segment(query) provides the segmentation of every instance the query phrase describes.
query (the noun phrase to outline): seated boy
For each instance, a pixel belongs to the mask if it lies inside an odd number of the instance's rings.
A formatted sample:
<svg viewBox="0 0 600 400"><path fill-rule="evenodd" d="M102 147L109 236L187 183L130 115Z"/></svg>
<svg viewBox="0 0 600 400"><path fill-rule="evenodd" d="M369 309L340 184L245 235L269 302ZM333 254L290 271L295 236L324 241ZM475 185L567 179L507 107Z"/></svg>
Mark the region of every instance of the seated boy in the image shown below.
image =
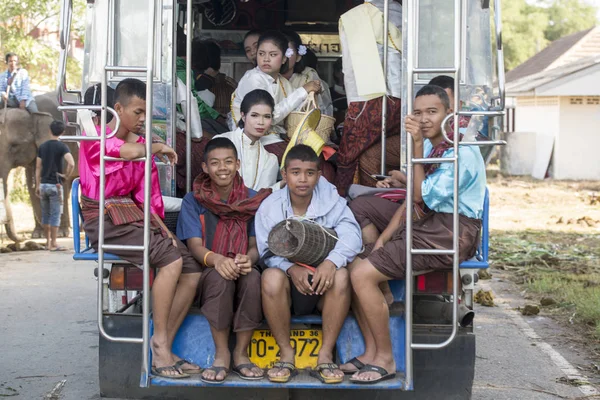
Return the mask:
<svg viewBox="0 0 600 400"><path fill-rule="evenodd" d="M203 172L194 180L194 190L184 197L178 223L177 234L180 239L185 241L194 258L206 266L200 286L201 294L201 311L209 322L216 350L213 366L202 371L202 381L209 383L223 383L229 372L231 356L228 344L231 327L236 334L236 343L233 354L233 371L243 379L250 380L262 379L263 371L250 362L247 351L254 331L263 321L261 304L260 273L255 267L259 259L254 231L254 216L262 200L270 194L270 190L261 190L258 194L245 186L239 173L240 163L235 146L228 138L215 138L208 142L204 153Z"/></svg>
<svg viewBox="0 0 600 400"><path fill-rule="evenodd" d="M153 374L170 378L182 378L190 376L185 372L198 373L199 367L188 363L172 353L173 340L194 298L200 277L200 267L184 246L163 224L164 210L156 164L152 161L152 188L151 210L153 217L150 238L150 266L159 270L152 286L152 304L154 332L151 342ZM144 195L143 175L144 163L128 161L106 161L105 186L104 245L142 245L144 236L142 207ZM123 79L116 88L114 109L118 113L121 123L119 129L114 136L106 140L106 156L132 160L146 155L144 132L146 105L146 84L138 79ZM80 169L82 211L84 218L84 228L94 249L98 250L100 209L99 204L100 164L100 142L83 142L80 154L80 164L87 168ZM109 251L134 264L143 265L143 255L142 251L120 250ZM164 144L154 143L151 154L167 158L172 162L176 161L175 151ZM114 118L107 127L108 134L116 127Z"/></svg>
<svg viewBox="0 0 600 400"><path fill-rule="evenodd" d="M345 372L356 371L350 381L362 383L375 383L395 376L396 367L393 356L389 330L389 311L379 286L382 282L405 278L406 250L405 207L384 207L378 202L363 202L352 207L363 230L363 235L370 237L366 250L350 267L352 286L357 299L352 306L361 326L366 346L365 353L342 367ZM416 204L423 203L431 212L413 224L413 247L417 249L451 249L453 241L453 181L454 167L452 163L414 165L414 200ZM478 245L486 182L484 162L477 147L461 147L459 151L459 244L459 259L463 261L473 256ZM411 134L414 145L414 158L423 158L425 153L431 157L454 157L453 147L444 141L441 131L441 122L452 111L447 93L439 86L427 85L417 93L412 115L407 116L405 124L407 132ZM441 267L450 268L454 257L446 255L435 256L413 255L413 267L415 271ZM400 183L406 183L406 175L398 171L396 175Z"/></svg>
<svg viewBox="0 0 600 400"><path fill-rule="evenodd" d="M338 195L335 187L322 177L319 168L319 158L311 148L305 145L299 145L292 148L287 155L282 173L287 183L287 187L274 193L265 200L258 210L255 224L259 253L269 268L263 272L262 283L263 309L273 335L280 348L280 360L268 373L269 380L283 383L289 381L297 372L294 364L295 355L290 343L290 330L291 308L296 315L312 314L317 309L322 312L323 328L323 344L318 356L318 367L314 372L316 377L325 383L340 383L343 379L343 373L334 362L333 349L349 309L350 301L349 275L345 267L361 251L362 245L360 228L343 198ZM317 266L315 272L281 257L268 254L268 236L274 225L288 218L308 219L326 228L334 229L338 238L335 247L321 264Z"/></svg>

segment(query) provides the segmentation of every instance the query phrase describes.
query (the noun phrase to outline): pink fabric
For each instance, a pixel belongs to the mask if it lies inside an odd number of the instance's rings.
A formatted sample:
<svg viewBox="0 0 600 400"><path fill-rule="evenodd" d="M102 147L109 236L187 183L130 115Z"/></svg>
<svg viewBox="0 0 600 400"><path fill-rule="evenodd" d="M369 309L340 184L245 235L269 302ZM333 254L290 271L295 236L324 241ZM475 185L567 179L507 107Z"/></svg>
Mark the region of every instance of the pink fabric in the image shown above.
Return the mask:
<svg viewBox="0 0 600 400"><path fill-rule="evenodd" d="M112 161L107 161L105 169L106 181L105 199L117 196L131 196L137 205L143 205L144 197L144 162ZM100 150L100 142L84 142L80 144L79 167L81 191L82 195L97 201L99 200ZM161 193L157 167L153 159L152 164L151 211L164 219L164 206ZM113 137L106 140L106 155L112 157L120 157L120 148L125 142L119 138ZM145 138L139 137L136 143L145 144ZM107 126L107 135L111 132ZM96 127L99 135L100 128Z"/></svg>

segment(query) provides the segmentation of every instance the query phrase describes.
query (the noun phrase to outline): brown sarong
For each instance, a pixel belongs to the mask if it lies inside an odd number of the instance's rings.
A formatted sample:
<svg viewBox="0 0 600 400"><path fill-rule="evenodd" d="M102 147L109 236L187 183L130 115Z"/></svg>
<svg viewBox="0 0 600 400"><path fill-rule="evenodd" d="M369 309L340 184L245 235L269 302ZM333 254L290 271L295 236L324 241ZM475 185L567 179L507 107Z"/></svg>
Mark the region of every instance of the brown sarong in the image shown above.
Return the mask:
<svg viewBox="0 0 600 400"><path fill-rule="evenodd" d="M338 151L336 180L335 184L341 196L345 196L348 189L353 182L360 156L375 143L380 142L381 136L382 97L364 102L350 102L344 125L344 130ZM386 136L399 134L400 128L401 100L390 96L388 100Z"/></svg>
<svg viewBox="0 0 600 400"><path fill-rule="evenodd" d="M177 247L173 246L172 239L163 236L161 231L157 229L151 229L150 236L150 263L151 267L160 268L168 265L182 257L183 264L182 273L197 273L201 272L201 267L189 252L187 248L180 240L176 238L177 243ZM143 245L143 228L137 224L131 224L115 225L109 216L105 215L104 243L108 245ZM90 244L97 252L98 248L99 227L97 218L84 221L83 227L90 241ZM143 265L143 253L140 251L122 250L111 250L110 253L118 256L127 261L137 265Z"/></svg>
<svg viewBox="0 0 600 400"><path fill-rule="evenodd" d="M373 251L374 243L365 245L365 251L359 256L369 260L378 271L392 279L401 279L405 278L406 254L406 227L402 226L394 234L391 240L378 250ZM420 220L413 222L413 249L452 249L452 231L453 221L452 214L431 212ZM382 202L393 203L388 200L365 196L358 198L351 203L350 207L362 228L372 222L381 233L385 229L399 205L393 206ZM479 244L481 223L480 219L473 219L459 214L459 255L460 263L474 256ZM452 267L453 257L449 255L413 255L413 271L420 271L438 269L447 269Z"/></svg>
<svg viewBox="0 0 600 400"><path fill-rule="evenodd" d="M378 142L374 144L361 155L359 159L359 184L364 186L375 187L377 182L371 175L380 174L381 158L381 141ZM386 153L385 172L387 175L390 170L399 170L401 159L401 147L400 145L401 135L394 135L386 138Z"/></svg>
<svg viewBox="0 0 600 400"><path fill-rule="evenodd" d="M261 275L255 268L247 275L243 275L234 281L225 279L213 268L206 268L203 273L199 287L201 295L201 311L213 328L217 330L223 330L229 327L235 332L254 330L261 325L263 319L261 297Z"/></svg>

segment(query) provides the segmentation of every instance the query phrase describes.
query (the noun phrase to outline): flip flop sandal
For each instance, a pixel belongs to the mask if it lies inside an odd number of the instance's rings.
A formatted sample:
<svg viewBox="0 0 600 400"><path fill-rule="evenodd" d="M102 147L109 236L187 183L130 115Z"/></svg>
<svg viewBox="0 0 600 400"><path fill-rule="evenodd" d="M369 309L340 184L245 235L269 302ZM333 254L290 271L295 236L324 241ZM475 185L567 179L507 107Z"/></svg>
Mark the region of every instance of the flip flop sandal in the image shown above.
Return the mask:
<svg viewBox="0 0 600 400"><path fill-rule="evenodd" d="M155 367L153 366L151 371L153 375L165 378L174 379L180 379L189 378L190 376L189 374L183 373L174 365L173 366L159 367ZM179 374L168 374L164 372L176 372Z"/></svg>
<svg viewBox="0 0 600 400"><path fill-rule="evenodd" d="M293 377L297 375L298 372L294 364L287 362L275 362L272 369L288 369L290 372L290 374L286 376L278 376L274 377L268 376L269 381L275 383L286 383L290 381Z"/></svg>
<svg viewBox="0 0 600 400"><path fill-rule="evenodd" d="M201 377L201 381L205 383L219 385L219 384L223 384L229 374L229 369L225 367L210 367L203 370L206 371L211 371L215 372L215 378L220 372L225 371L226 373L225 377L221 380L210 380L206 379L203 377Z"/></svg>
<svg viewBox="0 0 600 400"><path fill-rule="evenodd" d="M335 384L342 383L344 379L343 377L325 376L322 371L329 371L333 372L335 370L340 370L339 366L334 363L324 363L318 365L315 369L310 371L310 375L318 379L325 384Z"/></svg>
<svg viewBox="0 0 600 400"><path fill-rule="evenodd" d="M60 252L67 251L67 248L66 248L62 246L59 246L55 248L50 250L52 252Z"/></svg>
<svg viewBox="0 0 600 400"><path fill-rule="evenodd" d="M357 358L355 357L350 360L347 363L351 364L357 368L356 370L352 371L343 371L345 375L352 375L359 371L366 366L366 365Z"/></svg>
<svg viewBox="0 0 600 400"><path fill-rule="evenodd" d="M369 372L376 372L382 375L378 378L373 380L364 381L366 380L361 380L354 378L350 378L351 383L364 384L373 384L384 381L392 379L396 376L396 373L390 373L384 368L373 365L367 364L359 371L360 373Z"/></svg>
<svg viewBox="0 0 600 400"><path fill-rule="evenodd" d="M249 381L256 381L264 379L264 375L260 376L250 376L244 375L241 371L244 369L252 370L254 368L258 368L258 366L252 363L246 363L248 364L243 364L236 366L233 367L232 372L233 372L238 375L241 379Z"/></svg>
<svg viewBox="0 0 600 400"><path fill-rule="evenodd" d="M180 369L183 373L186 373L192 375L197 374L201 374L203 369L189 360L185 359L181 359L174 364L175 367ZM186 364L190 365L193 367L191 368L184 368L182 367Z"/></svg>

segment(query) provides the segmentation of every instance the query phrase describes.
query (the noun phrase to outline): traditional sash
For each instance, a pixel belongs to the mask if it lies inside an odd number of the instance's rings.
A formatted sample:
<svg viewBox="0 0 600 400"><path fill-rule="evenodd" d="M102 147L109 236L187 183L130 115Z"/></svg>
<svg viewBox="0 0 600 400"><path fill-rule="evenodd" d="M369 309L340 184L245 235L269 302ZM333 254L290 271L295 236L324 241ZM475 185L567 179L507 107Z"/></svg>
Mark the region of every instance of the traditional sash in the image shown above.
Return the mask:
<svg viewBox="0 0 600 400"><path fill-rule="evenodd" d="M359 95L369 100L386 95L387 91L383 69L378 50L377 44L383 45L383 13L374 5L366 3L354 8L341 16L340 21L340 33L343 29L346 36ZM389 22L388 37L388 46L399 51L402 44L402 35L399 29ZM344 26L349 28L344 30Z"/></svg>

